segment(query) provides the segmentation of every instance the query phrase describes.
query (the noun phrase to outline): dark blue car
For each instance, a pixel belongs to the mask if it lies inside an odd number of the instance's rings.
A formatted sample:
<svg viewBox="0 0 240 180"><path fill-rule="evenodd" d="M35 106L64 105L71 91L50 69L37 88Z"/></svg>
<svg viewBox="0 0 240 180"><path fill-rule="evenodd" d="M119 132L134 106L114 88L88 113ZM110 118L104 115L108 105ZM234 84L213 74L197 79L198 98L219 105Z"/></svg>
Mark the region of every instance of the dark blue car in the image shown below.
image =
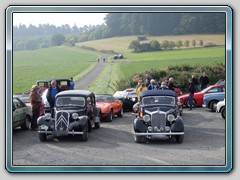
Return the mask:
<svg viewBox="0 0 240 180"><path fill-rule="evenodd" d="M140 102L139 106L138 115L134 121L133 128L134 126L134 134L135 142L140 143L144 143L148 139L168 139L174 137L177 143L182 143L184 138L184 124L182 119L180 116L178 101L177 95L174 91L168 90L153 90L149 91L145 91L140 94Z"/></svg>

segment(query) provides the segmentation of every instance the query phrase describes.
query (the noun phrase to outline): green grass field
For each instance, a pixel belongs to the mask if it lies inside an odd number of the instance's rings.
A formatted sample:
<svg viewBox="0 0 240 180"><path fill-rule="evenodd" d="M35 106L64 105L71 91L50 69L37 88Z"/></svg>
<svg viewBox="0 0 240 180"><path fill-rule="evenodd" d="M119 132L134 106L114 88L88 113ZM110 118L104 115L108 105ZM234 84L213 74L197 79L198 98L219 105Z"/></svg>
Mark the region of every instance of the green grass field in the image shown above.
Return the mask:
<svg viewBox="0 0 240 180"><path fill-rule="evenodd" d="M170 65L181 65L185 64L192 65L198 64L199 65L207 65L215 63L224 63L225 61L225 48L221 47L218 47L214 48L201 48L181 50L167 51L154 52L138 53L127 54L128 58L129 59L121 62L118 61L120 66L120 73L125 77L129 77L137 73L141 73L148 70L154 69L158 70L165 69Z"/></svg>
<svg viewBox="0 0 240 180"><path fill-rule="evenodd" d="M13 55L13 93L21 93L26 91L30 89L33 84L39 79L58 78L67 78L74 77L74 81L80 78L87 73L89 68L93 70L93 66L97 64L96 60L99 54L86 51L82 50L78 48L62 47L51 47L53 48L41 49L32 51L28 51L14 52Z"/></svg>
<svg viewBox="0 0 240 180"><path fill-rule="evenodd" d="M210 48L193 48L168 51L147 52L143 53L131 53L132 50L128 49L130 42L137 39L137 36L117 37L93 41L78 43L76 47L65 47L65 46L29 51L14 52L13 57L13 89L14 93L21 93L27 90L29 90L36 80L50 78L67 78L74 77L75 81L81 78L96 66L97 58L102 57L107 57L107 66L95 81L94 83L87 88L95 93L114 93L114 83L121 78L129 78L135 74L140 73L153 69L159 70L164 69L171 65L181 65L185 64L190 65L195 65L197 64L201 66L208 65L215 63L225 63L225 35L185 35L183 36L168 36L148 37L147 41L154 40L162 41L165 40L173 41L182 40L182 41L195 39L197 41L201 39L204 43L211 42L221 46ZM117 52L121 52L124 56L124 60L113 60L113 55L99 53L100 50L113 50ZM79 46L85 46L95 48L99 51L92 51L82 50Z"/></svg>

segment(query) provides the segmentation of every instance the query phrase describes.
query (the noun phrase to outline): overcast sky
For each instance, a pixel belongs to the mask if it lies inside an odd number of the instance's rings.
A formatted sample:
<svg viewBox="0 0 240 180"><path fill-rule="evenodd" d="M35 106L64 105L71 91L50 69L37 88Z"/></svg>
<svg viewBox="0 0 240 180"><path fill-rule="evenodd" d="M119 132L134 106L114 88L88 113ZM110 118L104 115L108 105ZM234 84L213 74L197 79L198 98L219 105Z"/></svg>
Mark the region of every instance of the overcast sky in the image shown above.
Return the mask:
<svg viewBox="0 0 240 180"><path fill-rule="evenodd" d="M72 27L75 23L78 27L82 27L85 25L95 25L104 23L104 18L106 15L106 13L13 13L13 25L15 26L19 26L19 24L26 24L24 25L28 26L31 24L37 26L40 24L48 24L46 23L52 24L56 26L60 26L65 24L69 24Z"/></svg>

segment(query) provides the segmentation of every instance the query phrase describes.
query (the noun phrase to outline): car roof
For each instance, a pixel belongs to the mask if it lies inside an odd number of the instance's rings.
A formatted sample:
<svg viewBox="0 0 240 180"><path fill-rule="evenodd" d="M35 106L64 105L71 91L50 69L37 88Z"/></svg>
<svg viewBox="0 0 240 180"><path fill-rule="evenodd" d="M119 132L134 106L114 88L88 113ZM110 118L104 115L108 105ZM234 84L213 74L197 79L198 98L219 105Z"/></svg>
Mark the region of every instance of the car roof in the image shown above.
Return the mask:
<svg viewBox="0 0 240 180"><path fill-rule="evenodd" d="M52 78L50 79L39 80L36 82L51 82L52 80L61 81L70 81L70 79L66 78Z"/></svg>
<svg viewBox="0 0 240 180"><path fill-rule="evenodd" d="M95 96L99 95L108 96L114 96L110 94L95 94Z"/></svg>
<svg viewBox="0 0 240 180"><path fill-rule="evenodd" d="M140 97L151 96L172 96L176 97L177 96L175 92L171 90L145 90L147 91L143 91L140 95Z"/></svg>
<svg viewBox="0 0 240 180"><path fill-rule="evenodd" d="M86 90L65 90L67 91L63 91L57 94L56 97L61 96L77 96L75 95L82 96L91 96L89 95L93 94L93 92Z"/></svg>

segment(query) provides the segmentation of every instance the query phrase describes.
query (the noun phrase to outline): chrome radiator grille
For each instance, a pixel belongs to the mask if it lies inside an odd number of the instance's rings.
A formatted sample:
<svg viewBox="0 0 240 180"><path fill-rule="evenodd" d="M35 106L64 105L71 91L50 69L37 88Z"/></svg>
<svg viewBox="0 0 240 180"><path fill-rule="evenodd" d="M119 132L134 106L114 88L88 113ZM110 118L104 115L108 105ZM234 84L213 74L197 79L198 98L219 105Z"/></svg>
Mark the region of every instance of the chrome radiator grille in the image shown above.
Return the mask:
<svg viewBox="0 0 240 180"><path fill-rule="evenodd" d="M163 127L163 129L166 125L166 121L165 114L160 114L157 112L158 113L153 113L151 117L151 124L153 128L156 127L159 129L161 128L159 127Z"/></svg>
<svg viewBox="0 0 240 180"><path fill-rule="evenodd" d="M56 112L55 119L55 130L58 131L66 131L68 130L70 115L68 112L60 111L58 112Z"/></svg>

